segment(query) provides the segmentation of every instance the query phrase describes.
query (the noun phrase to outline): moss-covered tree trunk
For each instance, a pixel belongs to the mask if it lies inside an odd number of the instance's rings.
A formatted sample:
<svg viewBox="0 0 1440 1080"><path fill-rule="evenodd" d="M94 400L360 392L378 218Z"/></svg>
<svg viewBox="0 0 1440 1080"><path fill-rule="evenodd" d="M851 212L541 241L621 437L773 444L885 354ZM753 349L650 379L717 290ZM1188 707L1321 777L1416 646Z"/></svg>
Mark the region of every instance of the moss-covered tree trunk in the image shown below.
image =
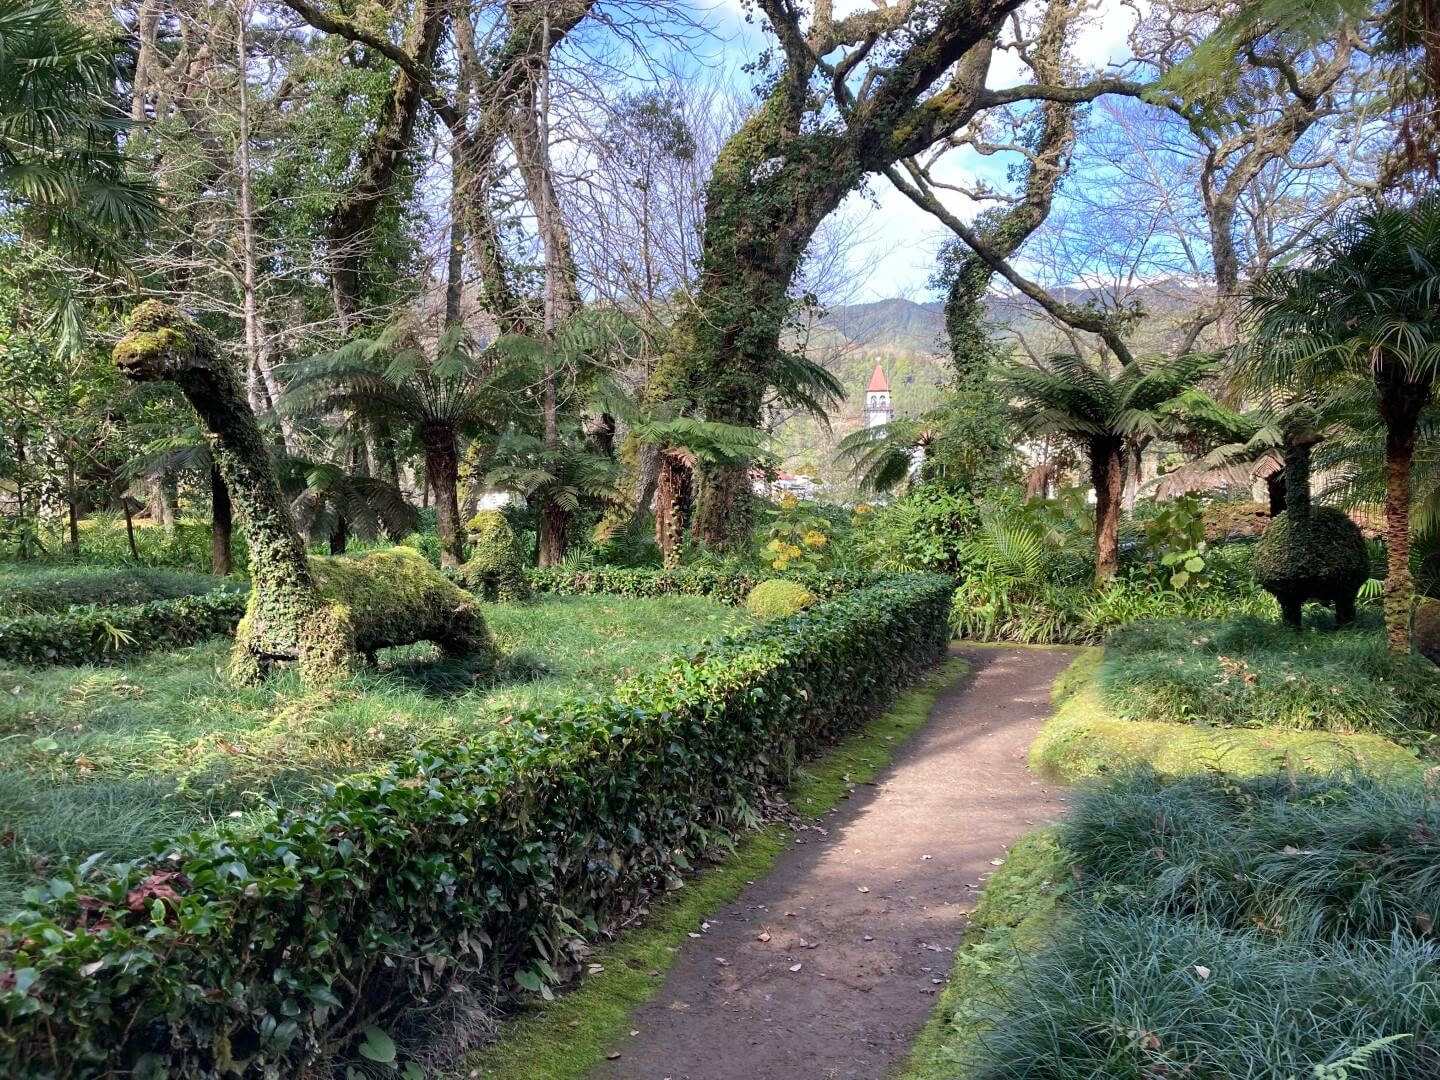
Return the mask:
<svg viewBox="0 0 1440 1080"><path fill-rule="evenodd" d="M865 175L848 144L832 137L802 135L805 95L784 79L720 153L707 192L702 266L695 311L686 332L691 345L685 372L686 386L708 420L740 426L759 425L763 398L777 364L781 334L792 305L787 290L820 223ZM698 541L719 548L732 548L748 540L752 517L752 500L746 464L712 465L702 469L692 531Z"/></svg>
<svg viewBox="0 0 1440 1080"><path fill-rule="evenodd" d="M1119 555L1119 521L1122 502L1123 464L1124 442L1117 438L1097 438L1090 441L1089 452L1092 480L1096 498L1095 510L1096 526L1095 582L1099 584L1112 580L1118 571Z"/></svg>
<svg viewBox="0 0 1440 1080"><path fill-rule="evenodd" d="M210 484L211 498L212 575L220 576L230 575L233 568L232 543L233 533L233 510L229 492L217 463L212 463Z"/></svg>
<svg viewBox="0 0 1440 1080"><path fill-rule="evenodd" d="M441 547L441 566L446 567L457 566L464 562L463 539L461 535L458 496L460 455L457 436L453 428L441 423L421 426L420 436L425 456L427 476L435 494L436 525Z"/></svg>

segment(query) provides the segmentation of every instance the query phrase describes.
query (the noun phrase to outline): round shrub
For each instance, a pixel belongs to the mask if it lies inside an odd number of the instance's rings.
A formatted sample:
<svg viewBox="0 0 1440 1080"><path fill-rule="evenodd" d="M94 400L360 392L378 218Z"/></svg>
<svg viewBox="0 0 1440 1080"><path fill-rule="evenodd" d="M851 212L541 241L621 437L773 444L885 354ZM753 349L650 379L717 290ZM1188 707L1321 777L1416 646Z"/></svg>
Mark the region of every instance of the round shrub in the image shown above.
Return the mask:
<svg viewBox="0 0 1440 1080"><path fill-rule="evenodd" d="M1340 621L1346 621L1346 608L1352 616L1356 592L1371 574L1370 560L1361 531L1349 517L1335 508L1312 508L1309 517L1292 528L1289 512L1274 517L1254 551L1255 581L1277 598L1289 621L1298 623L1299 606L1308 598L1336 606Z"/></svg>
<svg viewBox="0 0 1440 1080"><path fill-rule="evenodd" d="M465 588L487 601L506 603L522 602L530 598L531 590L525 575L524 557L517 535L500 511L481 511L466 524L471 557L457 570L456 579Z"/></svg>
<svg viewBox="0 0 1440 1080"><path fill-rule="evenodd" d="M795 582L779 579L771 579L760 583L751 590L744 604L748 611L762 621L794 614L814 604L818 599L810 590Z"/></svg>

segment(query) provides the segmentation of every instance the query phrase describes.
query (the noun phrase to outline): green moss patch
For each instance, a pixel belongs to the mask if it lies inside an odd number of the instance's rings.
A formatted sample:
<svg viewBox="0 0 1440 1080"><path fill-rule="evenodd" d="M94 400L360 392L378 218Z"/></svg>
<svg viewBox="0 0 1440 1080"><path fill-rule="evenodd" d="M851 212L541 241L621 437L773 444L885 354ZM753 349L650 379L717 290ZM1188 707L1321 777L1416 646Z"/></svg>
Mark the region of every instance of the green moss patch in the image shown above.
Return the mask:
<svg viewBox="0 0 1440 1080"><path fill-rule="evenodd" d="M1094 650L1079 658L1054 685L1055 714L1044 726L1030 749L1030 767L1049 778L1070 782L1114 773L1145 764L1167 775L1178 776L1213 770L1240 776L1255 776L1282 770L1319 774L1358 769L1375 775L1417 776L1424 767L1412 752L1376 734L1209 726L1123 718L1107 703L1095 681L1106 661L1104 650Z"/></svg>
<svg viewBox="0 0 1440 1080"><path fill-rule="evenodd" d="M1020 970L1024 957L1035 953L1051 940L1060 915L1059 901L1071 885L1070 856L1061 845L1057 828L1045 828L1026 835L1013 845L1000 869L989 878L970 920L947 985L910 1055L894 1073L894 1080L954 1080L972 1042L986 1029L985 1012L1003 1005L1007 996L1006 983Z"/></svg>
<svg viewBox="0 0 1440 1080"><path fill-rule="evenodd" d="M548 1003L538 1004L503 1027L498 1044L474 1056L469 1064L483 1077L510 1080L561 1080L582 1076L613 1049L624 1044L632 1011L658 991L679 949L696 925L737 896L747 884L766 874L790 841L791 829L775 823L751 833L738 844L734 853L692 878L685 887L658 900L643 925L625 933L590 959L602 969L586 976L577 988ZM856 785L870 779L889 762L894 751L926 722L939 694L969 671L965 661L949 660L917 688L903 695L887 712L801 768L787 796L793 808L805 818L816 818L831 808Z"/></svg>

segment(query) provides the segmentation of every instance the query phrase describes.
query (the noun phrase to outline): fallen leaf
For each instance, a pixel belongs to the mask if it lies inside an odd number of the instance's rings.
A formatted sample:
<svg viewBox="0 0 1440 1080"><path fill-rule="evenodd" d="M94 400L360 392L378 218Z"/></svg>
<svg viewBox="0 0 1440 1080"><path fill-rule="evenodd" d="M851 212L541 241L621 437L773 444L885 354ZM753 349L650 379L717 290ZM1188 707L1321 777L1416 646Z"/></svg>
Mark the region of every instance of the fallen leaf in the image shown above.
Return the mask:
<svg viewBox="0 0 1440 1080"><path fill-rule="evenodd" d="M789 972L799 972L804 964L800 963L795 963L789 967Z"/></svg>
<svg viewBox="0 0 1440 1080"><path fill-rule="evenodd" d="M859 886L857 891L863 894L871 892L869 888L865 886Z"/></svg>
<svg viewBox="0 0 1440 1080"><path fill-rule="evenodd" d="M1202 965L1195 965L1194 970L1199 977L1203 980L1208 979L1212 973L1209 967Z"/></svg>
<svg viewBox="0 0 1440 1080"><path fill-rule="evenodd" d="M606 1054L607 1060L619 1060L622 1056L621 1052L617 1051L612 1051Z"/></svg>
<svg viewBox="0 0 1440 1080"><path fill-rule="evenodd" d="M771 935L767 932L763 932L757 935L757 940L763 943L768 943L771 939Z"/></svg>

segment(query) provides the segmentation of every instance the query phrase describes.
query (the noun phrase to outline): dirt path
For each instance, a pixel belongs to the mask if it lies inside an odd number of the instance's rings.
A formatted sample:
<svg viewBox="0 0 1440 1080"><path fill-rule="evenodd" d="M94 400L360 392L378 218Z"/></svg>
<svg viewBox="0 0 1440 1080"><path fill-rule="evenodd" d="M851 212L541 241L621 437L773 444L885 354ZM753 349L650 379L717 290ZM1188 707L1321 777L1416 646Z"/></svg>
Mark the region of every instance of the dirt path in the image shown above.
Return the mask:
<svg viewBox="0 0 1440 1080"><path fill-rule="evenodd" d="M683 949L657 996L634 1013L635 1035L616 1048L622 1054L591 1073L598 1080L879 1080L903 1057L930 1012L984 878L1015 837L1059 815L1061 794L1026 771L1025 752L1049 710L1049 686L1073 657L1060 650L960 648L973 667L971 675L941 696L927 725L902 748L874 786L863 787L819 828L802 831L768 876L748 888Z"/></svg>

